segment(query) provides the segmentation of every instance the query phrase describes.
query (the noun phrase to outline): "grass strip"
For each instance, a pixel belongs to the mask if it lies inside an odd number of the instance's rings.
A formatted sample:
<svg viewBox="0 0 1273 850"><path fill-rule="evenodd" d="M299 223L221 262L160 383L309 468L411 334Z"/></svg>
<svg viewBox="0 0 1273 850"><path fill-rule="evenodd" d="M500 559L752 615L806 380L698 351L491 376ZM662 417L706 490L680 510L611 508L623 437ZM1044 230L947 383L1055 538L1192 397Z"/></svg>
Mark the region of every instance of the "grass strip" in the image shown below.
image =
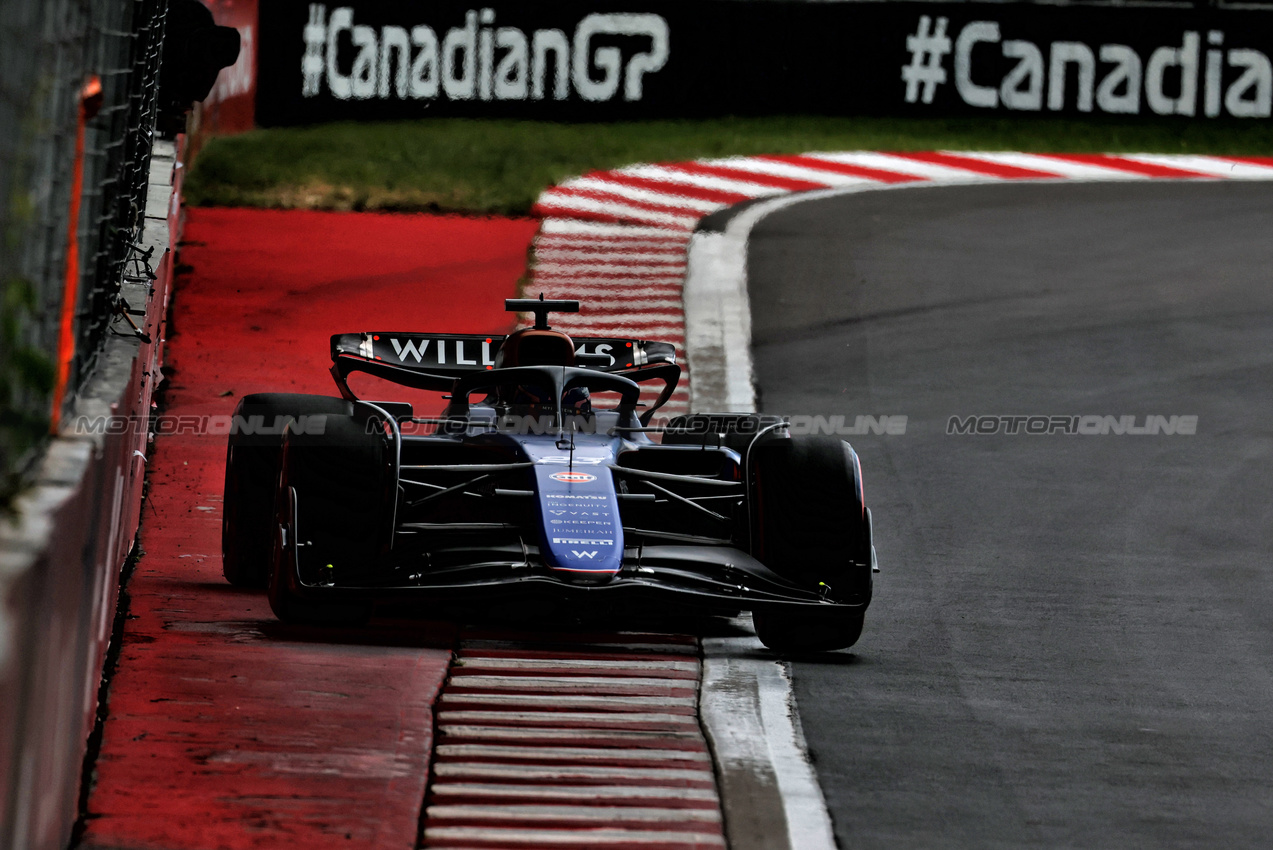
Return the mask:
<svg viewBox="0 0 1273 850"><path fill-rule="evenodd" d="M502 120L442 119L380 123L337 123L305 127L268 129L210 140L199 155L185 186L189 204L316 209L450 212L474 214L524 215L544 187L588 171L632 164L749 154L844 150L1007 150L1043 152L1136 152L1273 155L1273 126L1270 122L1069 120L1027 118L927 119L807 117L803 116L593 124L571 124Z"/></svg>

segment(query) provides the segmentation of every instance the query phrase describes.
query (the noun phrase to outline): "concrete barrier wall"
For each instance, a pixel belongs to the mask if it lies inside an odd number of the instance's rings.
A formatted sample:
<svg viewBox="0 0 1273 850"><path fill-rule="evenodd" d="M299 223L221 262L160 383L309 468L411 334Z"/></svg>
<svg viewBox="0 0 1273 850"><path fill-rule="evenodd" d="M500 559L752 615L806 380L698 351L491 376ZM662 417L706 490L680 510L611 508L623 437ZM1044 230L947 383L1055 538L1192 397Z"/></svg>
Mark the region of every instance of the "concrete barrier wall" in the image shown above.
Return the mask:
<svg viewBox="0 0 1273 850"><path fill-rule="evenodd" d="M142 249L154 248L148 265L155 278L131 268L123 288L132 319L152 341L144 342L122 318L117 319L94 376L82 390L60 436L49 447L33 487L18 500L18 518L0 520L0 848L59 850L68 845L78 809L83 759L96 716L98 693L115 615L121 570L134 544L142 504L149 415L154 391L159 381L175 244L180 222L180 161L172 142L155 143Z"/></svg>

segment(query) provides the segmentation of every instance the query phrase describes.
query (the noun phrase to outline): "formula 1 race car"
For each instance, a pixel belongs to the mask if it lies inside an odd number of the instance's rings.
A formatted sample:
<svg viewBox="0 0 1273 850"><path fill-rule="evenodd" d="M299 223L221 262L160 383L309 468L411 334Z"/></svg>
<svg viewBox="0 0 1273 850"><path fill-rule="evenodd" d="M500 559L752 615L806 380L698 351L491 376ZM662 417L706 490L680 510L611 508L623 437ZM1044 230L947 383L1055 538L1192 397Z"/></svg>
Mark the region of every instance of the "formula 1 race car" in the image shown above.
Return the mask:
<svg viewBox="0 0 1273 850"><path fill-rule="evenodd" d="M847 648L858 639L872 592L875 555L857 455L846 442L827 436L792 436L781 417L746 413L678 415L661 427L651 427L653 414L671 398L681 374L672 344L631 339L572 338L548 326L548 312L578 312L578 302L544 300L506 300L506 309L535 314L534 326L501 336L405 333L351 333L331 337L332 372L341 397L270 393L245 396L237 406L227 454L223 528L223 574L233 585L267 587L271 608L283 621L328 624L365 622L377 602L417 602L441 616L467 605L482 608L506 601L533 610L684 612L725 615L750 610L759 639L772 648L794 652ZM438 418L417 417L410 402L360 400L349 387L349 377L360 372L409 388L443 393L448 404Z"/></svg>

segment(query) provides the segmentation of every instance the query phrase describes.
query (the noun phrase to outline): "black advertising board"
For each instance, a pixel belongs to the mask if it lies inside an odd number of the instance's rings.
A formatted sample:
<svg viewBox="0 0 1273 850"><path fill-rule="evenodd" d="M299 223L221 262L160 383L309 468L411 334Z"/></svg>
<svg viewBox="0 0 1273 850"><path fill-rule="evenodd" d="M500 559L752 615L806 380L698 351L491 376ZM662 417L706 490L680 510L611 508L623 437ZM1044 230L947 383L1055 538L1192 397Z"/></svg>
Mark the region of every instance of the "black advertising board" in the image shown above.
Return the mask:
<svg viewBox="0 0 1273 850"><path fill-rule="evenodd" d="M959 115L1093 115L1268 119L1273 95L1273 12L973 3L823 3L716 0L622 3L404 3L393 0L364 0L348 4L261 0L256 120L262 127L339 120L407 119L435 116L510 117L573 121L781 114L954 116Z"/></svg>

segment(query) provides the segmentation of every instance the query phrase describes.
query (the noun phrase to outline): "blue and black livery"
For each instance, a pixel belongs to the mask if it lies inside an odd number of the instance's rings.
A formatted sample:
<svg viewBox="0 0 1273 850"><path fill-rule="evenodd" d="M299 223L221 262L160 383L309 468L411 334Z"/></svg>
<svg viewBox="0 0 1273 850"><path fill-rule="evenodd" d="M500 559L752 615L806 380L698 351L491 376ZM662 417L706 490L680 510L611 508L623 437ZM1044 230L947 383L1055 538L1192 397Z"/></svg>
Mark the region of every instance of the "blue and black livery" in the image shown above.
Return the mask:
<svg viewBox="0 0 1273 850"><path fill-rule="evenodd" d="M541 300L507 300L506 309L536 313L535 325L504 336L403 333L345 333L332 337L332 372L341 396L255 394L240 401L228 451L223 538L225 576L234 584L267 586L273 611L283 620L332 623L364 620L379 602L416 602L440 613L504 602L575 607L592 614L611 609L723 614L750 610L760 638L774 648L797 651L841 648L857 641L871 596L875 561L870 511L865 507L857 455L837 438L792 436L781 417L753 414L693 414L656 426L652 417L669 399L681 375L671 344L630 339L572 338L548 326L548 312L578 311L578 302ZM348 386L354 373L367 373L410 388L444 393L449 401L439 417L418 417L405 401L362 401Z"/></svg>

